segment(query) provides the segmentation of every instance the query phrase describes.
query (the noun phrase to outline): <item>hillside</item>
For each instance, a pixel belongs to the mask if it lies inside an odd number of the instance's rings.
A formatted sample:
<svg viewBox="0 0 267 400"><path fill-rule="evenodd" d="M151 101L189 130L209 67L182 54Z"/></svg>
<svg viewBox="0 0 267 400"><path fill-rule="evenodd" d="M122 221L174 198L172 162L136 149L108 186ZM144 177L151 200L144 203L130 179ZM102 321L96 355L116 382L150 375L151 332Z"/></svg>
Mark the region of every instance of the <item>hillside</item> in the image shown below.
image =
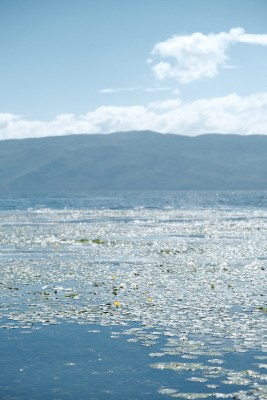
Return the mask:
<svg viewBox="0 0 267 400"><path fill-rule="evenodd" d="M267 136L254 135L248 136L211 134L192 137L170 134L162 134L146 131L142 132L114 133L106 135L101 134L89 135L75 135L32 139L6 140L0 142L0 192L17 193L21 192L40 193L60 191L71 192L97 190L185 190L189 189L200 190L267 190Z"/></svg>

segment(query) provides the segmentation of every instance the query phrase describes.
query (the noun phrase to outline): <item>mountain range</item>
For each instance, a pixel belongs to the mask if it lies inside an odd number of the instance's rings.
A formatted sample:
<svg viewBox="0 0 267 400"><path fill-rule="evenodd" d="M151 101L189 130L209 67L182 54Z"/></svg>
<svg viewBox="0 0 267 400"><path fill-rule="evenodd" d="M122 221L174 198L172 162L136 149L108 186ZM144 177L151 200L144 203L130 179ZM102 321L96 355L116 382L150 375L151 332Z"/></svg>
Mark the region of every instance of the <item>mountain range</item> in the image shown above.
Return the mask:
<svg viewBox="0 0 267 400"><path fill-rule="evenodd" d="M0 193L11 193L84 192L94 190L267 190L267 136L261 135L252 135L248 136L225 134L208 134L192 137L173 134L163 134L147 131L105 134L88 134L25 139L5 140L0 141Z"/></svg>

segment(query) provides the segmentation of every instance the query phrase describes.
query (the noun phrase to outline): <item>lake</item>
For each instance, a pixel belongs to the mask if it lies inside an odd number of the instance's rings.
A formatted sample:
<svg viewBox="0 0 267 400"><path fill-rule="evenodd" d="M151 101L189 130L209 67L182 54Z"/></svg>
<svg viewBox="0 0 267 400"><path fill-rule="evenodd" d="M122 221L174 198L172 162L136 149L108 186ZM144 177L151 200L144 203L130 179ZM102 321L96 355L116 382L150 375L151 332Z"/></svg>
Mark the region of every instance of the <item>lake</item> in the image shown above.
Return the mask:
<svg viewBox="0 0 267 400"><path fill-rule="evenodd" d="M230 398L244 400L267 398L266 382L267 378L267 292L267 192L189 192L96 192L71 195L63 194L0 196L0 363L1 367L0 398L7 400L49 399L53 400L66 399L169 399Z"/></svg>

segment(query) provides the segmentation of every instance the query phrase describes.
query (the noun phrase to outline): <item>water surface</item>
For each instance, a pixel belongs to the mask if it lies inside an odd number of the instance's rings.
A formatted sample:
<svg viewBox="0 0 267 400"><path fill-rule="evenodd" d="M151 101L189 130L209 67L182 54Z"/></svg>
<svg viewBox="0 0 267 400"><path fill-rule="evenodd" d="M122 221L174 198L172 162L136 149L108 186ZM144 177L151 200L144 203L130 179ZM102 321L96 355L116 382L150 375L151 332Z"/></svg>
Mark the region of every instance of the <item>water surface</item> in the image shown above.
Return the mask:
<svg viewBox="0 0 267 400"><path fill-rule="evenodd" d="M116 398L141 399L178 398L183 399L206 398L266 399L267 360L266 345L267 197L265 192L153 192L101 193L92 194L32 196L1 196L0 201L0 250L1 278L0 282L1 314L1 366L0 393L2 399L97 399Z"/></svg>

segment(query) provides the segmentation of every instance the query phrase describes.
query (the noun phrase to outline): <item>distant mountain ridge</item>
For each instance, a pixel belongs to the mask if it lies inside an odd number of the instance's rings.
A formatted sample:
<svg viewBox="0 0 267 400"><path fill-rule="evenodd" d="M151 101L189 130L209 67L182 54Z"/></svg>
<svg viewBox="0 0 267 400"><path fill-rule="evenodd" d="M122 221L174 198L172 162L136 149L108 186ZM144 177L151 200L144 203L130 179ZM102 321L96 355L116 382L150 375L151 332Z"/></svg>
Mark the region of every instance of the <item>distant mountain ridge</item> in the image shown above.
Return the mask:
<svg viewBox="0 0 267 400"><path fill-rule="evenodd" d="M267 136L261 135L246 136L225 134L209 134L192 137L173 134L163 134L147 131L121 133L59 136L31 139L9 140L0 141L0 193L13 193L82 192L94 190L267 190Z"/></svg>

